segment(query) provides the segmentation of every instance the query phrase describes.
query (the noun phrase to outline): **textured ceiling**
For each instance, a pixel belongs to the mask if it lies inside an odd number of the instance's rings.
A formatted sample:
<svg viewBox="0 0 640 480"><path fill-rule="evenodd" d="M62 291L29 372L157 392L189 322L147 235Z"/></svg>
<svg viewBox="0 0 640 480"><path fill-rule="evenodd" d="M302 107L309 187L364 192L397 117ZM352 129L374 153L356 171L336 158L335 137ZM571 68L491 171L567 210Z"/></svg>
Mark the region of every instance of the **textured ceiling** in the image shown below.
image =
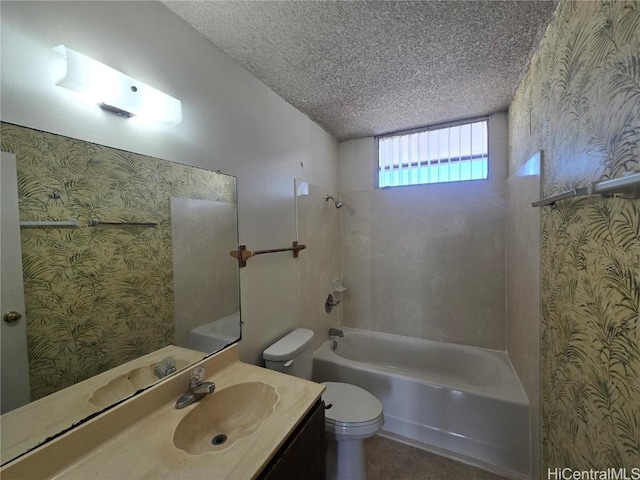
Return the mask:
<svg viewBox="0 0 640 480"><path fill-rule="evenodd" d="M556 0L432 1L175 1L161 0L166 6L190 24L215 45L340 141L476 116L507 109L516 89L556 7Z"/></svg>

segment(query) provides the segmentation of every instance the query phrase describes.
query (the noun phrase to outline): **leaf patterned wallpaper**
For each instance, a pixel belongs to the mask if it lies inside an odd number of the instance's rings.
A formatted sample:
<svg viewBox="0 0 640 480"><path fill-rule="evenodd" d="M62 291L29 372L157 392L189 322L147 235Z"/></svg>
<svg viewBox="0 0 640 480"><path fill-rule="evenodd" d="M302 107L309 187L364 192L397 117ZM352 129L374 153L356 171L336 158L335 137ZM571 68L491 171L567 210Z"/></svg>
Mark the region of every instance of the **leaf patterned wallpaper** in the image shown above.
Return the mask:
<svg viewBox="0 0 640 480"><path fill-rule="evenodd" d="M542 444L543 468L569 467L579 469L640 466L640 200L584 197L558 203L558 208L542 208L542 336L541 340ZM553 20L518 90L509 112L510 171L514 171L537 150L544 150L543 187L546 195L581 186L591 181L618 177L629 171L640 170L640 1L569 1L561 0Z"/></svg>
<svg viewBox="0 0 640 480"><path fill-rule="evenodd" d="M63 221L72 218L80 220L80 228L41 227L21 229L31 395L34 400L173 343L174 337L174 311L170 206L170 197L175 196L235 203L235 178L209 171L1 122L0 127L1 149L16 154L20 221ZM110 222L158 222L157 227L129 226L88 226L89 218Z"/></svg>

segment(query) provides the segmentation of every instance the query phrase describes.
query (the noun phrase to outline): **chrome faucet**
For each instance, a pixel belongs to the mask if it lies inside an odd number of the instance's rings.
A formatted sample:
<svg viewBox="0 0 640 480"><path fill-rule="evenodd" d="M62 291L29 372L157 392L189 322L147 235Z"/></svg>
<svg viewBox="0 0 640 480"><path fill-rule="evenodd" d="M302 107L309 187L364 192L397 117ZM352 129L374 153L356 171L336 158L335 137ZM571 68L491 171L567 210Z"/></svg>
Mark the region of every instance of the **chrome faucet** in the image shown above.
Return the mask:
<svg viewBox="0 0 640 480"><path fill-rule="evenodd" d="M154 368L154 373L157 378L161 379L175 372L176 370L176 363L173 357L169 356L160 361Z"/></svg>
<svg viewBox="0 0 640 480"><path fill-rule="evenodd" d="M329 330L329 336L332 337L336 336L340 337L344 337L344 334L342 330L343 329L331 328Z"/></svg>
<svg viewBox="0 0 640 480"><path fill-rule="evenodd" d="M206 373L205 369L201 367L195 367L191 373L189 390L179 397L176 402L175 407L177 409L181 409L198 401L207 395L214 393L216 387L213 382L203 382Z"/></svg>

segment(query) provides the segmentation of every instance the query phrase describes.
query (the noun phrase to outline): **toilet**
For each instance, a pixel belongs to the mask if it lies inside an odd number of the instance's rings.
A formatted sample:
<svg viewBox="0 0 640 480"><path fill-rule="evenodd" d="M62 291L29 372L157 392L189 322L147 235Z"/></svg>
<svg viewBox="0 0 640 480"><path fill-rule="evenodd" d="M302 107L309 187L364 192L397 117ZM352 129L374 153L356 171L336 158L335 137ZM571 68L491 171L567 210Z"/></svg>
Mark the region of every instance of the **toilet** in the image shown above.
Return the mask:
<svg viewBox="0 0 640 480"><path fill-rule="evenodd" d="M325 430L328 441L326 463L328 480L366 480L366 471L364 459L363 440L375 434L382 428L384 421L382 405L378 399L365 390L353 385L334 382L324 382L326 389L322 397L325 404ZM313 331L300 327L279 340L264 351L263 356L267 368L309 380L312 378L313 360Z"/></svg>

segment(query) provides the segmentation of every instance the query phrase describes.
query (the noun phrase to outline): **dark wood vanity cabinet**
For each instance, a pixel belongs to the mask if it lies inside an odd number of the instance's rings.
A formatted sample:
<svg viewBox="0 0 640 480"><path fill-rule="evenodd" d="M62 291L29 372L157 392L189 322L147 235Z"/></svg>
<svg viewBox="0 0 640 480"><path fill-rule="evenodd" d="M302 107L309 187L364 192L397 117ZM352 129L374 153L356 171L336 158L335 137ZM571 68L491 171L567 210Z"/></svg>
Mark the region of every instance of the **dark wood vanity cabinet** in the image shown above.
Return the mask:
<svg viewBox="0 0 640 480"><path fill-rule="evenodd" d="M267 466L259 476L259 480L325 480L325 464L326 448L324 402L318 401L297 427Z"/></svg>

